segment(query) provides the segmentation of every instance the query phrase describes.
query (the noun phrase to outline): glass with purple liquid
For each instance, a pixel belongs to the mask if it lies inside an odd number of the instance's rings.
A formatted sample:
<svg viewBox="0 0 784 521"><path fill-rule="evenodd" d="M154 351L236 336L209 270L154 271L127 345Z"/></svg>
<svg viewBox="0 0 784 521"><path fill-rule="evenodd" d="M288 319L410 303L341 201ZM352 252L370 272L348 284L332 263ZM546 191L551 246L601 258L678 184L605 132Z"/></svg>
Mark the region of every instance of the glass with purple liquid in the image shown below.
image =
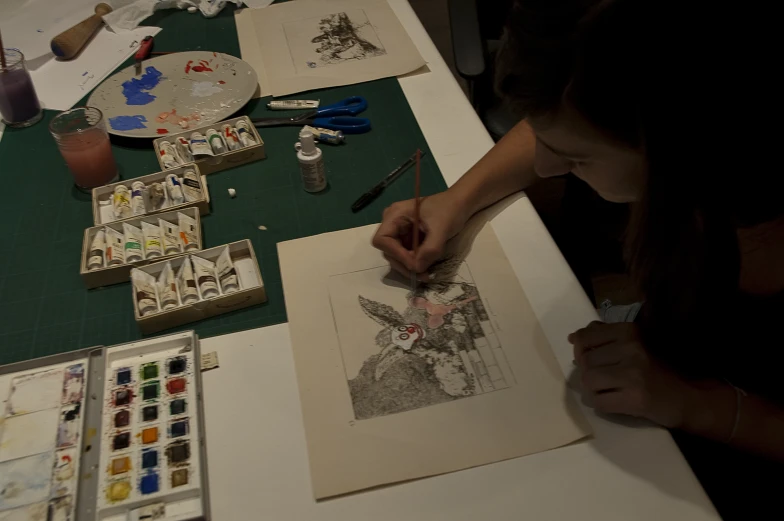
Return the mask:
<svg viewBox="0 0 784 521"><path fill-rule="evenodd" d="M42 110L29 73L26 68L23 54L15 49L0 49L0 52L5 52L5 68L0 61L0 117L5 124L11 127L26 127L37 123L42 117Z"/></svg>

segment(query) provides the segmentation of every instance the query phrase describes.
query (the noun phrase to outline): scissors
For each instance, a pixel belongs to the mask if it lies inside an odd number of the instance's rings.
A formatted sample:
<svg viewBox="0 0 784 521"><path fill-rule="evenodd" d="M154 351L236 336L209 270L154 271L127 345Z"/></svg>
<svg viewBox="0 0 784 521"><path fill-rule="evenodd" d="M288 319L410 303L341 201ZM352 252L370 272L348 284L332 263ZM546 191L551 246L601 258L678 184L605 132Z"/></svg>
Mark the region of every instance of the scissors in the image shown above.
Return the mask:
<svg viewBox="0 0 784 521"><path fill-rule="evenodd" d="M345 134L358 134L370 131L371 124L369 119L352 117L362 112L368 107L367 100L361 96L351 96L338 102L292 118L256 118L251 120L256 127L288 126L293 125L299 126L306 125L341 131Z"/></svg>

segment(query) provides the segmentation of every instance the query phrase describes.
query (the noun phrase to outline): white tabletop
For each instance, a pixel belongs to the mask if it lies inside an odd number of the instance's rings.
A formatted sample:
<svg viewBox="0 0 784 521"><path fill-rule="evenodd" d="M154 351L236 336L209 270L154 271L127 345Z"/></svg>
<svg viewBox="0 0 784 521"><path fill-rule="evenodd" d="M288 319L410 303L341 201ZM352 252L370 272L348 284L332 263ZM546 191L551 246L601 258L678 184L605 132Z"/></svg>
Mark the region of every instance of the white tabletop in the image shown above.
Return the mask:
<svg viewBox="0 0 784 521"><path fill-rule="evenodd" d="M307 454L296 379L287 324L201 340L203 352L218 351L221 368L203 374L210 487L214 520L327 521L382 521L571 520L622 521L638 520L699 521L720 519L666 430L630 422L624 425L597 417L589 408L585 412L595 431L593 438L560 449L472 469L373 490L315 503L311 492ZM571 371L572 353L566 335L596 318L594 310L528 200L522 197L493 221L493 226L566 375ZM431 73L400 79L401 85L447 183L452 185L493 143L406 0L388 0L428 63Z"/></svg>

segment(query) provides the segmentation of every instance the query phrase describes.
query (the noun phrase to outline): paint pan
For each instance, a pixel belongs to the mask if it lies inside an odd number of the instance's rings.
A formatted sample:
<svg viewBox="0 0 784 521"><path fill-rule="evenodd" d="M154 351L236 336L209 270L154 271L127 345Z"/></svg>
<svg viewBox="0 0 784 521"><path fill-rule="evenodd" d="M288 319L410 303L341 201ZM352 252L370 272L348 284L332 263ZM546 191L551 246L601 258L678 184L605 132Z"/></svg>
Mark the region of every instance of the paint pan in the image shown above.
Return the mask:
<svg viewBox="0 0 784 521"><path fill-rule="evenodd" d="M206 482L199 366L200 356L196 336L192 331L117 346L71 352L20 364L0 367L0 395L6 404L0 416L0 519L36 519L52 521L99 521L139 519L142 512L155 510L157 519L209 519ZM186 517L177 516L176 512L189 512Z"/></svg>

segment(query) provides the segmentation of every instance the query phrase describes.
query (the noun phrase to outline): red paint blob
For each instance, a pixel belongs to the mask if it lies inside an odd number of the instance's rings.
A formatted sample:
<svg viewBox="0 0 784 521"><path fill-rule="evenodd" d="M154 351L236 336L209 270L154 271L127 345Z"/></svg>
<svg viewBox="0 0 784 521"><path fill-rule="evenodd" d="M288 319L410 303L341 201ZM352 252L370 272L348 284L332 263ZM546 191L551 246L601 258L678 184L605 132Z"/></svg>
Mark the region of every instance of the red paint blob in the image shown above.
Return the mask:
<svg viewBox="0 0 784 521"><path fill-rule="evenodd" d="M175 378L167 381L167 389L170 394L175 394L180 393L184 391L186 387L186 380L182 378Z"/></svg>
<svg viewBox="0 0 784 521"><path fill-rule="evenodd" d="M157 134L167 134L168 132L168 130L163 128L158 128L157 130Z"/></svg>
<svg viewBox="0 0 784 521"><path fill-rule="evenodd" d="M227 83L223 80L219 80L218 83L220 84L224 84Z"/></svg>
<svg viewBox="0 0 784 521"><path fill-rule="evenodd" d="M191 64L194 62L191 60L189 60L186 65L185 68L185 73L187 74L189 73L191 69Z"/></svg>

